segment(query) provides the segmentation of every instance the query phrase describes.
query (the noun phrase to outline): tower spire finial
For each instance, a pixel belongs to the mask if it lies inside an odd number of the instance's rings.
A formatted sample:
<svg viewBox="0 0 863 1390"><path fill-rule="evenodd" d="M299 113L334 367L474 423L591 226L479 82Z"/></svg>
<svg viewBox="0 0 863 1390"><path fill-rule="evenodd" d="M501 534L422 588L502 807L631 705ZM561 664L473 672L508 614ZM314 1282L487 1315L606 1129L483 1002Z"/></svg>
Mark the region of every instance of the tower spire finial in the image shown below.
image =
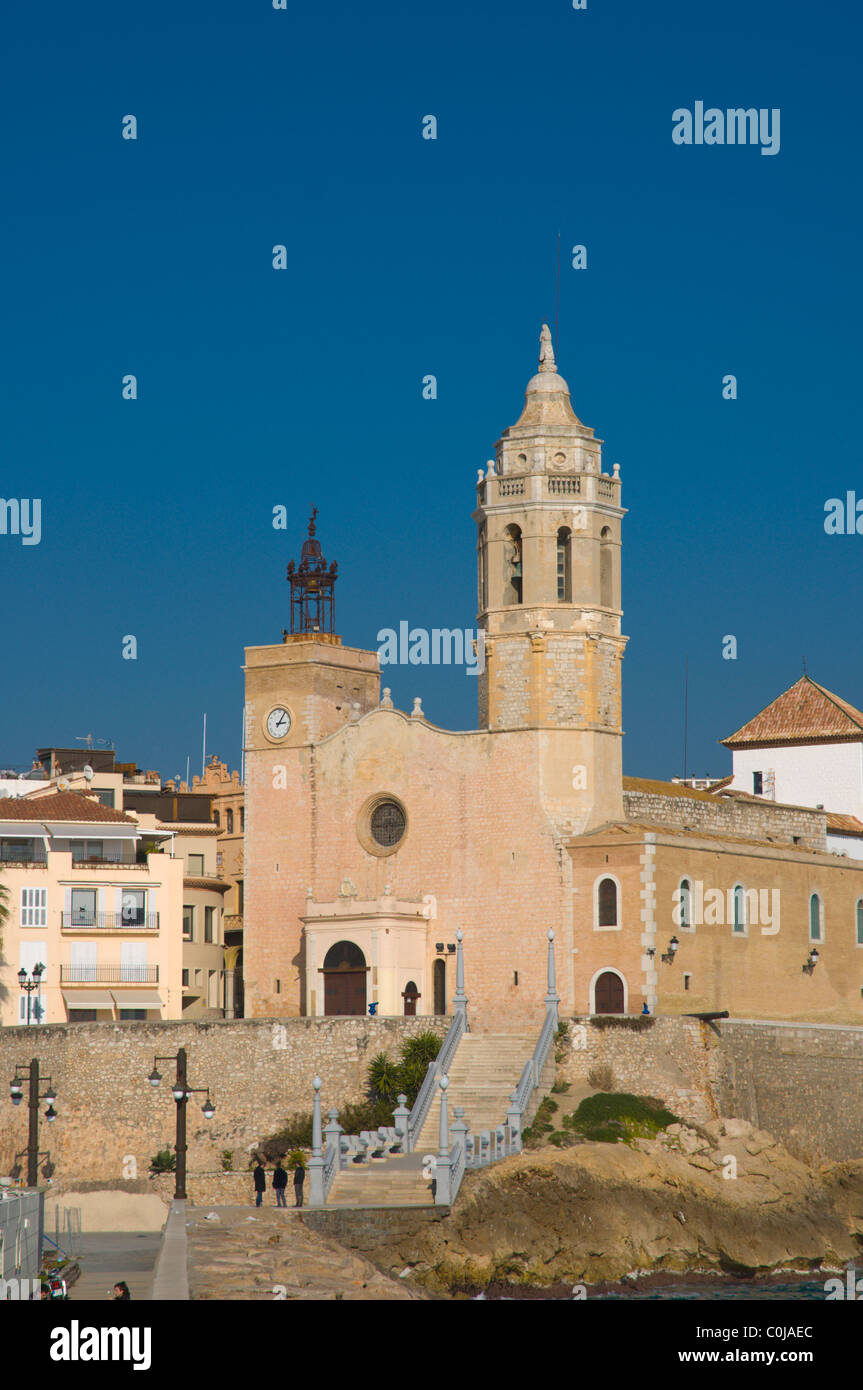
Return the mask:
<svg viewBox="0 0 863 1390"><path fill-rule="evenodd" d="M540 372L556 373L557 371L550 329L547 324L543 324L540 339L540 345L539 368Z"/></svg>

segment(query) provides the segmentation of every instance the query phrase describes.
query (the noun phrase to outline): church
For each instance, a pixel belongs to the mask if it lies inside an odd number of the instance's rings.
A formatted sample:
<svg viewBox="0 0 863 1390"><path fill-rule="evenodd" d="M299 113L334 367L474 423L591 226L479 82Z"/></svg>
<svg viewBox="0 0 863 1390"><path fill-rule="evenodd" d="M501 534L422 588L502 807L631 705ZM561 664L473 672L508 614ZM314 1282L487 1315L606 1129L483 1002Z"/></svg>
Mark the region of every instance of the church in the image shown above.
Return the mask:
<svg viewBox="0 0 863 1390"><path fill-rule="evenodd" d="M826 744L853 743L859 765L863 720L845 701L837 737L837 697L818 695L788 742L787 709L734 742L735 774L708 789L622 776L622 482L618 467L604 471L601 440L576 416L544 325L537 373L527 382L523 412L502 434L476 483L477 630L485 650L478 670L478 729L455 733L430 724L417 699L411 712L397 710L382 685L378 653L347 646L333 628L336 565L326 563L313 516L298 565L288 565L292 619L280 642L245 649L245 991L247 1016L402 1015L451 1013L458 933L462 932L471 1024L480 1031L530 1031L543 1020L549 932L553 930L561 1015L730 1012L733 1016L851 1024L863 1022L863 861L846 850L863 827L835 778L825 780L825 797L839 794L842 805L813 800ZM776 800L776 787L787 784L789 800ZM782 770L806 766L797 780Z"/></svg>

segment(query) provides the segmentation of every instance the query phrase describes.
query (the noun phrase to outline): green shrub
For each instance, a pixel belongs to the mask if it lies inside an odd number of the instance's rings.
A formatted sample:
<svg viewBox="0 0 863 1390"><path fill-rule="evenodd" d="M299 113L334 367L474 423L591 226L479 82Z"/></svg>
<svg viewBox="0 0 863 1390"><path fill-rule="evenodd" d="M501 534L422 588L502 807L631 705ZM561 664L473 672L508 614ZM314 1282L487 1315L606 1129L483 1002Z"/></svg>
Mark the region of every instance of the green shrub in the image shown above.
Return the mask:
<svg viewBox="0 0 863 1390"><path fill-rule="evenodd" d="M161 1173L174 1172L176 1169L176 1155L172 1152L170 1148L165 1148L157 1153L150 1161L150 1171L154 1173Z"/></svg>
<svg viewBox="0 0 863 1390"><path fill-rule="evenodd" d="M438 1056L443 1040L434 1032L427 1030L405 1040L401 1045L399 1060L393 1060L383 1053L378 1054L369 1065L367 1080L369 1100L373 1102L386 1101L389 1107L388 1118L377 1122L392 1125L392 1109L396 1106L397 1096L404 1092L408 1109L413 1106L428 1070L429 1064ZM340 1121L347 1132L347 1126L340 1115ZM364 1124L363 1128L373 1127Z"/></svg>
<svg viewBox="0 0 863 1390"><path fill-rule="evenodd" d="M391 1127L393 1123L393 1107L386 1101L368 1101L343 1106L340 1110L338 1120L345 1134L357 1134L364 1130L377 1130L379 1126Z"/></svg>
<svg viewBox="0 0 863 1390"><path fill-rule="evenodd" d="M591 1026L603 1030L618 1028L636 1032L645 1031L654 1026L655 1020L653 1016L637 1015L633 1016L623 1015L599 1015L590 1017Z"/></svg>
<svg viewBox="0 0 863 1390"><path fill-rule="evenodd" d="M535 1146L542 1141L543 1137L551 1133L554 1128L550 1118L558 1109L557 1103L546 1096L540 1104L530 1125L522 1130L522 1141L526 1146L531 1147Z"/></svg>
<svg viewBox="0 0 863 1390"><path fill-rule="evenodd" d="M254 1166L258 1153L264 1161L271 1163L284 1156L293 1149L311 1149L312 1142L313 1114L309 1113L295 1113L290 1116L283 1128L261 1142L257 1147L257 1152L250 1161L250 1166Z"/></svg>
<svg viewBox="0 0 863 1390"><path fill-rule="evenodd" d="M580 1137L597 1142L628 1142L637 1137L651 1138L672 1123L678 1122L676 1116L664 1107L662 1102L650 1096L637 1096L627 1093L600 1093L582 1101L575 1112L563 1117L562 1125Z"/></svg>
<svg viewBox="0 0 863 1390"><path fill-rule="evenodd" d="M570 1089L571 1083L559 1081L555 1081L551 1088L552 1094L564 1094Z"/></svg>
<svg viewBox="0 0 863 1390"><path fill-rule="evenodd" d="M369 1065L367 1075L368 1096L364 1102L344 1104L338 1108L338 1121L346 1135L393 1126L393 1114L399 1094L406 1093L408 1109L413 1106L430 1064L438 1055L443 1040L435 1033L427 1030L403 1041L398 1061L391 1059L384 1053L377 1054ZM291 1150L312 1149L313 1112L303 1112L290 1115L282 1128L258 1144L257 1151L264 1161L271 1163L286 1156ZM257 1159L254 1155L249 1166L253 1167Z"/></svg>
<svg viewBox="0 0 863 1390"><path fill-rule="evenodd" d="M234 1150L223 1150L221 1156L221 1166L224 1171L232 1171L233 1169Z"/></svg>
<svg viewBox="0 0 863 1390"><path fill-rule="evenodd" d="M401 1092L400 1065L384 1053L380 1053L373 1058L368 1069L368 1087L370 1096L389 1103L395 1108L397 1095Z"/></svg>

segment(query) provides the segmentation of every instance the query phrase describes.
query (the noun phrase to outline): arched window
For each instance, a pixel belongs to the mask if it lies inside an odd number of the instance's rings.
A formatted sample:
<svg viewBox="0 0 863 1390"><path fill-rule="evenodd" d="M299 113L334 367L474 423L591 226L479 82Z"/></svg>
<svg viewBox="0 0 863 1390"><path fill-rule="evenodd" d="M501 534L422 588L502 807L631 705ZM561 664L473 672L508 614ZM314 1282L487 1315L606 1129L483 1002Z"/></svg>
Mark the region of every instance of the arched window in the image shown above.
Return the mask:
<svg viewBox="0 0 863 1390"><path fill-rule="evenodd" d="M602 527L600 535L600 606L605 607L613 607L613 558L610 527Z"/></svg>
<svg viewBox="0 0 863 1390"><path fill-rule="evenodd" d="M218 810L213 810L213 819L216 826L220 828L220 814Z"/></svg>
<svg viewBox="0 0 863 1390"><path fill-rule="evenodd" d="M819 942L823 939L823 913L821 899L817 893L813 893L810 897L809 912L809 935L810 941Z"/></svg>
<svg viewBox="0 0 863 1390"><path fill-rule="evenodd" d="M856 911L856 941L858 945L863 945L863 898L857 900Z"/></svg>
<svg viewBox="0 0 863 1390"><path fill-rule="evenodd" d="M680 881L679 890L679 924L682 929L688 930L692 928L692 918L691 885L689 880L685 878Z"/></svg>
<svg viewBox="0 0 863 1390"><path fill-rule="evenodd" d="M233 809L227 809L226 814L226 825L227 833L233 833L234 825Z"/></svg>
<svg viewBox="0 0 863 1390"><path fill-rule="evenodd" d="M478 594L480 611L485 612L488 606L486 554L487 538L487 530L484 522L480 528L478 546Z"/></svg>
<svg viewBox="0 0 863 1390"><path fill-rule="evenodd" d="M736 884L733 890L733 933L746 934L746 897L742 885Z"/></svg>
<svg viewBox="0 0 863 1390"><path fill-rule="evenodd" d="M514 524L507 527L504 534L504 604L521 604L523 591L523 565L521 528Z"/></svg>
<svg viewBox="0 0 863 1390"><path fill-rule="evenodd" d="M560 527L557 533L557 602L572 603L571 554L571 530L567 527Z"/></svg>
<svg viewBox="0 0 863 1390"><path fill-rule="evenodd" d="M327 952L324 962L324 970L338 969L347 971L351 970L364 969L366 964L364 953L359 946L345 939L334 944Z"/></svg>
<svg viewBox="0 0 863 1390"><path fill-rule="evenodd" d="M614 879L605 876L598 884L597 893L597 927L615 927L619 926L618 903L618 887Z"/></svg>

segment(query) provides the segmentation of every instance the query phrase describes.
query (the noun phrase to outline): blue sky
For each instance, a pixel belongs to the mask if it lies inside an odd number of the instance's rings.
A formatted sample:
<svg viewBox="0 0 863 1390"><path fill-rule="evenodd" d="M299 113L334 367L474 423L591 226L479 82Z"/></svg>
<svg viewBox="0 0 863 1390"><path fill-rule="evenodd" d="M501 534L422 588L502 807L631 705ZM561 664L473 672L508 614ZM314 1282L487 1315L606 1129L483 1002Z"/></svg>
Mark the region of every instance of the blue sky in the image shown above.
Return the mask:
<svg viewBox="0 0 863 1390"><path fill-rule="evenodd" d="M271 1L17 6L4 20L2 183L3 191L2 496L42 499L42 543L0 535L4 669L0 766L28 763L36 746L90 733L114 740L121 758L171 774L200 766L202 713L208 712L208 750L239 764L243 646L278 641L289 616L285 564L298 553L312 501L327 557L338 561L337 626L347 644L374 648L380 627L475 625L474 479L504 427L515 421L536 360L539 325L554 315L556 238L588 246L588 270L561 269L559 360L579 416L597 432L624 479L624 765L629 774L667 777L681 771L684 658L690 665L689 771L718 774L731 764L718 743L801 674L863 705L863 664L856 629L863 537L824 535L824 501L863 486L860 462L858 52L861 20L847 5L741 0L721 6L594 0L580 13L562 0L432 5L272 9ZM671 112L695 104L781 109L781 150L673 145ZM400 708L421 694L427 717L445 727L474 727L477 683L458 669L388 668L386 679ZM121 400L121 377L136 373L140 399ZM437 115L438 140L419 138L424 114ZM271 269L273 244L288 246L288 270ZM270 524L278 503L293 517L287 534ZM738 376L739 399L722 401L724 374ZM120 139L126 113L139 119L138 141ZM424 374L438 377L438 400L421 399ZM121 659L124 635L138 637L138 661ZM738 660L722 660L724 635L738 637Z"/></svg>

